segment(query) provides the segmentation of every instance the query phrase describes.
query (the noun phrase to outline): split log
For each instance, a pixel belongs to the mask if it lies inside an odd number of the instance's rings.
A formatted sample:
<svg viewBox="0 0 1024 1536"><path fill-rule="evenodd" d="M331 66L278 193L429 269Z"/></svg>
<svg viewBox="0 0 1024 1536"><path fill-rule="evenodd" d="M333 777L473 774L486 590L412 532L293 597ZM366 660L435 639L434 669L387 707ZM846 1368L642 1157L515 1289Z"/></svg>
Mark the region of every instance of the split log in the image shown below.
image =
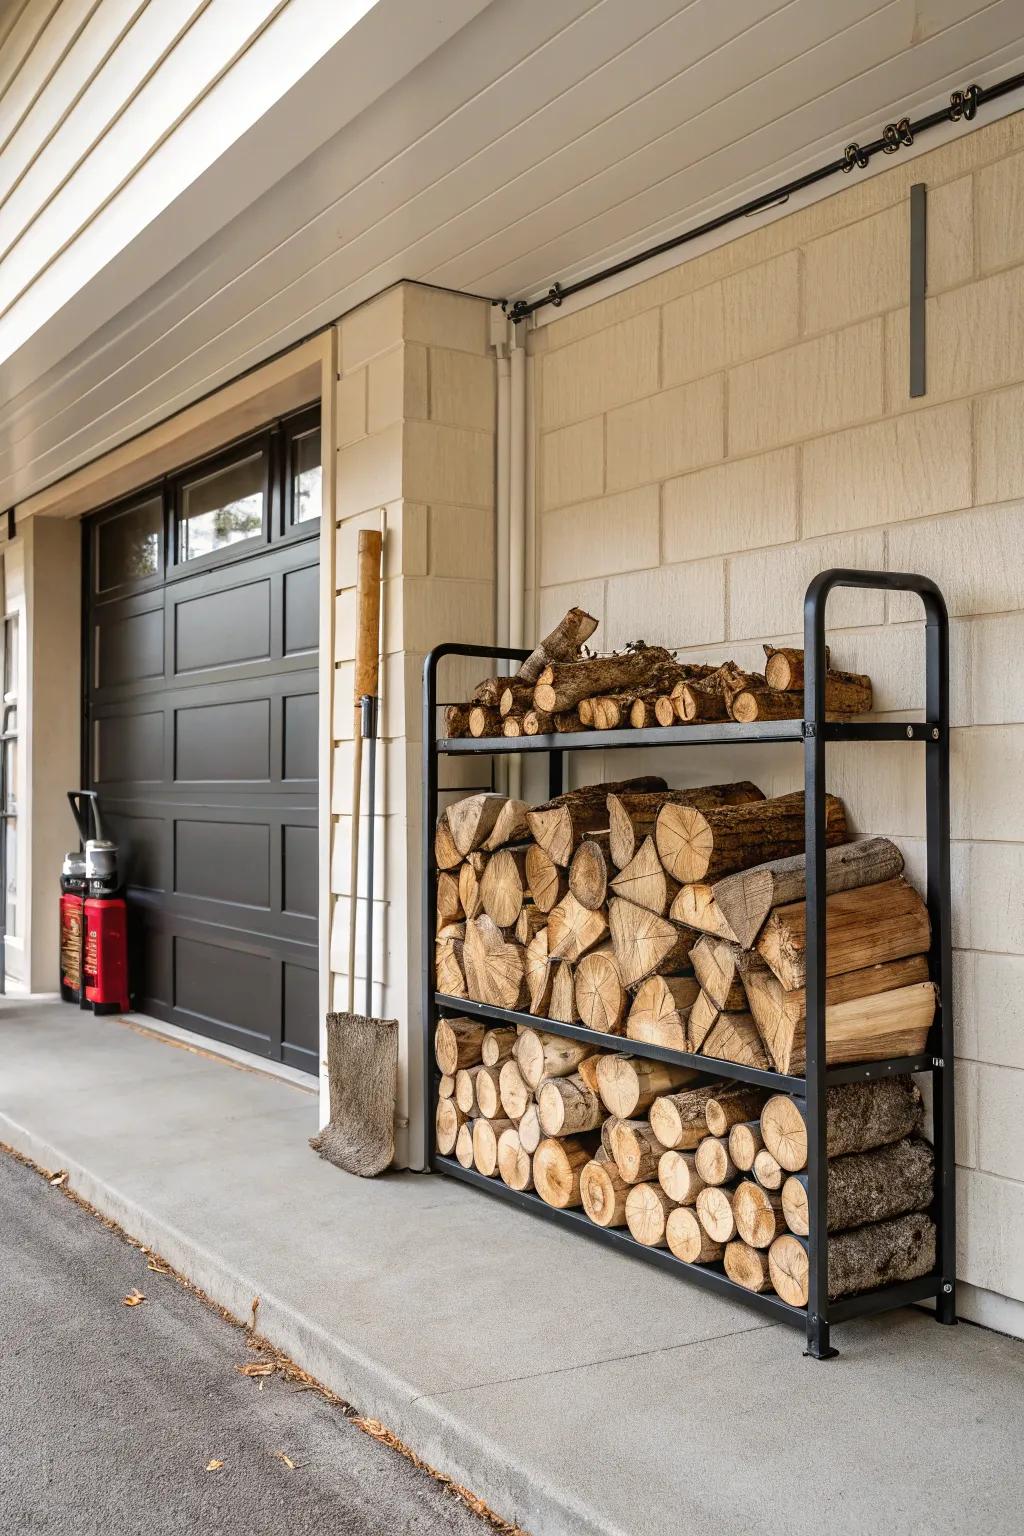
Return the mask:
<svg viewBox="0 0 1024 1536"><path fill-rule="evenodd" d="M741 1172L749 1172L753 1170L756 1157L763 1147L763 1138L761 1133L759 1119L735 1124L730 1128L728 1137L730 1158Z"/></svg>
<svg viewBox="0 0 1024 1536"><path fill-rule="evenodd" d="M684 1206L677 1206L669 1214L666 1225L666 1241L675 1257L687 1263L713 1263L723 1258L724 1249L722 1244L713 1240L707 1233L694 1211Z"/></svg>
<svg viewBox="0 0 1024 1536"><path fill-rule="evenodd" d="M712 885L702 882L690 882L680 886L670 910L670 916L674 920L715 938L735 942L736 935L715 900Z"/></svg>
<svg viewBox="0 0 1024 1536"><path fill-rule="evenodd" d="M502 736L508 738L516 738L525 734L523 728L523 715L515 713L509 713L502 718Z"/></svg>
<svg viewBox="0 0 1024 1536"><path fill-rule="evenodd" d="M790 647L776 647L764 643L765 661L765 679L769 687L783 691L802 689L804 682L804 653L802 649ZM830 665L830 648L825 646L825 665L827 670Z"/></svg>
<svg viewBox="0 0 1024 1536"><path fill-rule="evenodd" d="M658 855L653 838L646 837L633 857L609 883L616 896L621 897L662 917L666 916L679 889L678 884L667 874Z"/></svg>
<svg viewBox="0 0 1024 1536"><path fill-rule="evenodd" d="M829 977L825 991L826 1060L829 1065L913 1055L924 1050L937 1005L936 989L928 979L927 957L917 955ZM787 1074L802 1074L806 1066L806 989L786 990L763 962L749 955L743 967L743 979L751 1013L777 1071Z"/></svg>
<svg viewBox="0 0 1024 1536"><path fill-rule="evenodd" d="M737 1235L730 1194L725 1188L718 1186L708 1186L698 1194L696 1202L697 1217L708 1236L716 1243L725 1244Z"/></svg>
<svg viewBox="0 0 1024 1536"><path fill-rule="evenodd" d="M485 852L493 852L509 844L517 844L525 841L528 836L528 830L526 818L529 808L525 801L511 798L506 800L489 835L481 846Z"/></svg>
<svg viewBox="0 0 1024 1536"><path fill-rule="evenodd" d="M474 688L469 701L471 705L478 705L498 710L501 696L509 680L507 676L494 675L483 679Z"/></svg>
<svg viewBox="0 0 1024 1536"><path fill-rule="evenodd" d="M647 979L638 987L627 1018L626 1033L629 1038L682 1051L687 1051L687 1022L690 1010L700 990L692 976L669 977L655 976Z"/></svg>
<svg viewBox="0 0 1024 1536"><path fill-rule="evenodd" d="M681 668L670 652L660 647L646 646L632 651L552 665L539 674L533 701L538 709L553 712L575 708L581 700L631 690L634 696L640 692L671 688L678 679Z"/></svg>
<svg viewBox="0 0 1024 1536"><path fill-rule="evenodd" d="M436 1062L441 1072L453 1075L461 1068L467 1068L482 1062L482 1045L486 1028L481 1022L467 1018L443 1018L437 1022L434 1041Z"/></svg>
<svg viewBox="0 0 1024 1536"><path fill-rule="evenodd" d="M548 1007L548 1017L560 1022L574 1024L579 1022L579 1013L576 1005L574 976L571 964L565 960L555 960L550 962L551 970L551 989Z"/></svg>
<svg viewBox="0 0 1024 1536"><path fill-rule="evenodd" d="M635 729L646 729L661 725L675 724L675 712L671 695L647 691L634 698L629 710L629 725Z"/></svg>
<svg viewBox="0 0 1024 1536"><path fill-rule="evenodd" d="M771 1070L771 1064L752 1016L748 1013L725 1014L721 1013L704 1039L702 1047L703 1054L761 1070Z"/></svg>
<svg viewBox="0 0 1024 1536"><path fill-rule="evenodd" d="M599 832L581 842L573 855L569 868L569 891L582 907L595 911L601 909L606 902L609 878L609 854L608 849L609 833Z"/></svg>
<svg viewBox="0 0 1024 1536"><path fill-rule="evenodd" d="M591 1092L578 1074L561 1078L551 1078L540 1085L537 1097L538 1114L543 1135L548 1137L573 1136L598 1129L605 1118L600 1100L596 1094Z"/></svg>
<svg viewBox="0 0 1024 1536"><path fill-rule="evenodd" d="M526 682L535 683L541 672L550 665L575 659L586 642L593 634L598 625L598 620L578 607L572 607L551 633L543 639L518 670L517 677Z"/></svg>
<svg viewBox="0 0 1024 1536"><path fill-rule="evenodd" d="M624 1182L630 1185L656 1177L662 1149L649 1122L644 1120L628 1120L613 1116L611 1125L607 1134L612 1158Z"/></svg>
<svg viewBox="0 0 1024 1536"><path fill-rule="evenodd" d="M514 1129L510 1121L493 1118L482 1118L474 1121L472 1136L473 1156L474 1164L479 1171L489 1177L498 1175L499 1138L504 1132Z"/></svg>
<svg viewBox="0 0 1024 1536"><path fill-rule="evenodd" d="M804 900L806 885L806 861L803 852L787 858L771 861L724 877L715 883L712 893L715 902L743 948L750 948L754 943L772 908ZM882 883L900 875L904 867L903 855L889 839L869 836L825 850L826 894Z"/></svg>
<svg viewBox="0 0 1024 1536"><path fill-rule="evenodd" d="M480 1116L489 1120L499 1118L501 1114L500 1085L500 1071L498 1067L482 1065L474 1071L473 1085Z"/></svg>
<svg viewBox="0 0 1024 1536"><path fill-rule="evenodd" d="M556 728L555 717L532 708L524 713L522 719L522 734L526 736L546 735L553 733Z"/></svg>
<svg viewBox="0 0 1024 1536"><path fill-rule="evenodd" d="M456 845L446 810L439 817L435 828L434 851L435 864L439 870L449 870L457 868L463 856Z"/></svg>
<svg viewBox="0 0 1024 1536"><path fill-rule="evenodd" d="M502 719L497 708L475 704L470 707L469 714L469 735L477 739L494 737L502 734Z"/></svg>
<svg viewBox="0 0 1024 1536"><path fill-rule="evenodd" d="M728 1085L718 1094L707 1102L706 1119L709 1131L715 1136L722 1137L727 1136L732 1127L760 1114L768 1096L767 1090L737 1081Z"/></svg>
<svg viewBox="0 0 1024 1536"><path fill-rule="evenodd" d="M610 1113L623 1120L647 1110L657 1098L694 1081L700 1074L688 1067L636 1057L626 1057L616 1052L602 1057L598 1065L598 1083L601 1098Z"/></svg>
<svg viewBox="0 0 1024 1536"><path fill-rule="evenodd" d="M614 1162L593 1159L586 1164L580 1176L580 1189L583 1208L590 1220L601 1228L617 1228L626 1225L626 1200L631 1186L623 1180Z"/></svg>
<svg viewBox="0 0 1024 1536"><path fill-rule="evenodd" d="M548 955L553 959L565 959L575 963L582 956L602 943L608 933L608 921L602 911L591 910L581 904L570 892L548 914Z"/></svg>
<svg viewBox="0 0 1024 1536"><path fill-rule="evenodd" d="M455 703L445 706L443 720L443 735L449 739L469 736L469 718L470 708L469 704Z"/></svg>
<svg viewBox="0 0 1024 1536"><path fill-rule="evenodd" d="M625 728L629 724L631 709L636 697L635 690L628 690L592 698L592 722L595 730L604 731Z"/></svg>
<svg viewBox="0 0 1024 1536"><path fill-rule="evenodd" d="M439 938L435 946L435 977L437 990L446 996L465 999L467 995L463 959L464 939Z"/></svg>
<svg viewBox="0 0 1024 1536"><path fill-rule="evenodd" d="M906 880L901 877L881 883L840 892L826 898L826 976L830 976L929 951L930 942L930 920L925 902ZM757 942L757 951L788 991L806 986L807 903L801 901L773 909Z"/></svg>
<svg viewBox="0 0 1024 1536"><path fill-rule="evenodd" d="M567 867L578 843L593 832L605 830L609 823L607 795L625 790L648 791L666 789L665 780L655 776L641 776L630 780L581 787L535 807L528 813L527 820L532 837L559 867Z"/></svg>
<svg viewBox="0 0 1024 1536"><path fill-rule="evenodd" d="M783 1184L785 1175L780 1164L765 1146L756 1153L752 1169L755 1178L762 1188L772 1191L780 1190Z"/></svg>
<svg viewBox="0 0 1024 1536"><path fill-rule="evenodd" d="M491 1067L499 1067L511 1058L513 1046L517 1037L516 1026L499 1026L485 1031L481 1045L481 1058L484 1065Z"/></svg>
<svg viewBox="0 0 1024 1536"><path fill-rule="evenodd" d="M527 1191L533 1188L532 1163L532 1156L523 1148L518 1131L515 1127L510 1127L502 1132L498 1139L498 1171L502 1180L508 1187L520 1191Z"/></svg>
<svg viewBox="0 0 1024 1536"><path fill-rule="evenodd" d="M829 1234L928 1208L934 1195L934 1154L931 1146L924 1138L912 1137L868 1152L851 1154L828 1161L827 1224ZM796 1173L786 1179L781 1192L782 1209L789 1229L797 1235L807 1236L809 1232L808 1181L806 1173Z"/></svg>
<svg viewBox="0 0 1024 1536"><path fill-rule="evenodd" d="M746 1011L747 1001L737 962L740 953L738 947L706 935L695 944L690 957L695 975L703 991L719 1011L733 1012Z"/></svg>
<svg viewBox="0 0 1024 1536"><path fill-rule="evenodd" d="M467 925L463 955L468 993L472 999L491 1006L512 1010L524 1008L529 1000L525 978L525 956L522 946L505 940L500 930L488 916L482 915Z"/></svg>
<svg viewBox="0 0 1024 1536"><path fill-rule="evenodd" d="M575 970L575 993L576 1005L581 1021L589 1027L603 1033L622 1034L629 999L621 978L611 945L606 944L590 952L581 958Z"/></svg>
<svg viewBox="0 0 1024 1536"><path fill-rule="evenodd" d="M479 851L470 855L460 866L458 872L458 885L459 899L466 919L471 920L477 917L483 909L483 903L481 891L481 877L487 865L487 856ZM438 879L439 887L441 879L446 878L440 875Z"/></svg>
<svg viewBox="0 0 1024 1536"><path fill-rule="evenodd" d="M724 1269L729 1278L746 1289L755 1292L763 1292L772 1288L768 1253L739 1239L735 1239L726 1245L724 1253Z"/></svg>
<svg viewBox="0 0 1024 1536"><path fill-rule="evenodd" d="M536 1102L531 1102L527 1106L518 1124L518 1131L521 1145L523 1149L531 1158L536 1151L541 1141L541 1134Z"/></svg>
<svg viewBox="0 0 1024 1536"><path fill-rule="evenodd" d="M601 1055L596 1053L585 1058L579 1063L578 1074L590 1092L599 1097L597 1074L597 1065Z"/></svg>
<svg viewBox="0 0 1024 1536"><path fill-rule="evenodd" d="M436 927L440 929L451 923L455 923L464 915L462 903L460 898L459 879L454 873L442 872L438 874L436 888Z"/></svg>
<svg viewBox="0 0 1024 1536"><path fill-rule="evenodd" d="M745 1179L737 1185L732 1197L733 1213L739 1237L753 1248L765 1250L784 1229L783 1201L780 1194L768 1191L758 1184Z"/></svg>
<svg viewBox="0 0 1024 1536"><path fill-rule="evenodd" d="M458 1162L464 1169L471 1169L474 1165L472 1123L467 1120L459 1127L455 1149L455 1154Z"/></svg>
<svg viewBox="0 0 1024 1536"><path fill-rule="evenodd" d="M493 830L500 814L507 801L507 797L498 793L486 792L469 796L449 805L446 814L455 846L463 857L482 846Z"/></svg>
<svg viewBox="0 0 1024 1536"><path fill-rule="evenodd" d="M502 720L516 712L520 714L533 705L533 682L517 677L509 678L499 698L498 710Z"/></svg>
<svg viewBox="0 0 1024 1536"><path fill-rule="evenodd" d="M502 1063L499 1074L499 1092L502 1108L506 1117L517 1123L521 1120L532 1100L531 1090L523 1078L517 1061L511 1057Z"/></svg>
<svg viewBox="0 0 1024 1536"><path fill-rule="evenodd" d="M542 912L531 902L525 902L515 926L515 939L525 947L530 943L537 933L546 928L547 914Z"/></svg>
<svg viewBox="0 0 1024 1536"><path fill-rule="evenodd" d="M699 1144L694 1155L696 1170L705 1186L723 1186L735 1177L737 1170L729 1155L727 1142L719 1137L708 1135Z"/></svg>
<svg viewBox="0 0 1024 1536"><path fill-rule="evenodd" d="M686 724L728 719L728 700L731 695L758 679L760 675L744 672L730 660L702 676L688 682L674 694L677 717Z"/></svg>
<svg viewBox="0 0 1024 1536"><path fill-rule="evenodd" d="M828 1158L866 1151L898 1141L919 1131L923 1115L923 1103L920 1091L909 1076L833 1085L826 1089L826 1145ZM761 1128L766 1147L787 1172L798 1172L806 1166L808 1152L806 1127L799 1101L787 1095L773 1095L766 1103L761 1116Z"/></svg>
<svg viewBox="0 0 1024 1536"><path fill-rule="evenodd" d="M542 1033L533 1029L525 1029L518 1037L514 1054L524 1080L532 1090L536 1090L544 1078L569 1076L577 1070L579 1063L592 1053L593 1048L587 1043L556 1035Z"/></svg>
<svg viewBox="0 0 1024 1536"><path fill-rule="evenodd" d="M662 1153L658 1162L658 1181L674 1204L690 1206L694 1205L698 1194L706 1185L697 1168L694 1153L669 1149Z"/></svg>
<svg viewBox="0 0 1024 1536"><path fill-rule="evenodd" d="M620 897L615 897L609 902L608 921L613 946L623 983L632 987L653 974L678 975L690 969L689 957L696 940L695 933Z"/></svg>
<svg viewBox="0 0 1024 1536"><path fill-rule="evenodd" d="M684 805L700 810L740 805L765 800L763 792L748 780L720 785L694 786L680 790L668 790L663 785L654 789L624 789L608 785L607 807L611 860L620 871L633 859L644 839L654 834L659 813L666 804Z"/></svg>
<svg viewBox="0 0 1024 1536"><path fill-rule="evenodd" d="M444 1099L450 1099L454 1097L455 1079L453 1074L442 1074L439 1080L438 1091L439 1098Z"/></svg>
<svg viewBox="0 0 1024 1536"><path fill-rule="evenodd" d="M828 1243L828 1291L830 1300L891 1284L905 1282L930 1273L936 1265L936 1226L925 1213L914 1213L835 1234ZM806 1240L786 1232L774 1240L768 1255L773 1286L783 1300L794 1306L807 1306L809 1261Z"/></svg>
<svg viewBox="0 0 1024 1536"><path fill-rule="evenodd" d="M694 1149L708 1134L706 1119L706 1107L709 1100L721 1092L725 1086L721 1080L709 1082L688 1090L660 1096L650 1108L650 1124L659 1142L666 1148L681 1149Z"/></svg>
<svg viewBox="0 0 1024 1536"><path fill-rule="evenodd" d="M636 1241L647 1247L667 1247L666 1223L673 1204L660 1186L649 1181L632 1185L627 1196L625 1209L627 1225L632 1236Z"/></svg>
<svg viewBox="0 0 1024 1536"><path fill-rule="evenodd" d="M452 1098L440 1098L437 1104L435 1118L435 1139L438 1152L444 1156L450 1156L455 1148L460 1127L466 1122L467 1117Z"/></svg>
<svg viewBox="0 0 1024 1536"><path fill-rule="evenodd" d="M480 882L480 895L485 912L500 929L514 928L522 911L529 887L526 870L527 846L505 847L490 856Z"/></svg>
<svg viewBox="0 0 1024 1536"><path fill-rule="evenodd" d="M555 1208L564 1209L581 1205L580 1180L583 1169L590 1160L594 1144L591 1140L567 1138L545 1138L540 1142L533 1159L533 1175L536 1191L544 1201Z"/></svg>
<svg viewBox="0 0 1024 1536"><path fill-rule="evenodd" d="M531 844L527 851L526 872L528 887L535 906L544 914L548 914L568 892L568 879L566 873L558 867L546 852L536 844Z"/></svg>
<svg viewBox="0 0 1024 1536"><path fill-rule="evenodd" d="M548 934L546 926L536 933L525 949L524 964L528 993L530 1013L536 1016L548 1016L549 1012L553 973L548 957Z"/></svg>
<svg viewBox="0 0 1024 1536"><path fill-rule="evenodd" d="M804 795L802 791L749 804L702 810L669 802L659 812L655 835L658 852L669 873L682 883L709 880L758 864L802 851L804 840ZM840 844L848 840L845 810L839 797L826 795L826 845Z"/></svg>
<svg viewBox="0 0 1024 1536"><path fill-rule="evenodd" d="M586 699L581 701L577 707L576 713L581 725L591 729L593 728L594 720L594 700L590 699Z"/></svg>

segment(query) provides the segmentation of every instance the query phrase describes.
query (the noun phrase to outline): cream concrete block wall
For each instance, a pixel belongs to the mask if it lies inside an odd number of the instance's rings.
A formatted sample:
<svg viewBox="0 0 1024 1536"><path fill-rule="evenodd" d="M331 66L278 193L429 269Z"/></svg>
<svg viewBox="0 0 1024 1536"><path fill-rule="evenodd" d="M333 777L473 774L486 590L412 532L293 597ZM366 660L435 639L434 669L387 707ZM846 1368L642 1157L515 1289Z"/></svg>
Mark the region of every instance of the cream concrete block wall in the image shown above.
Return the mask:
<svg viewBox="0 0 1024 1536"><path fill-rule="evenodd" d="M601 619L597 640L607 648L638 638L679 647L683 656L759 666L763 640L800 642L803 590L816 571L836 564L924 572L944 588L951 612L954 920L961 1219L959 1261L966 1312L1024 1334L1024 758L1024 338L1024 117L1017 114L861 183L851 179L836 195L567 316L550 311L530 336L536 391L537 561L530 575L542 633L576 600ZM840 591L829 605L836 664L872 673L880 711L919 711L923 706L923 632L916 598ZM858 830L896 836L916 881L924 877L922 762L917 750L848 747L831 753L830 772ZM911 401L908 391L909 187L920 180L928 187L927 394ZM775 793L800 785L801 755L789 747L744 755L679 753L667 770L681 783L750 772ZM639 770L641 753L588 754L581 777Z"/></svg>
<svg viewBox="0 0 1024 1536"><path fill-rule="evenodd" d="M361 528L385 528L380 729L374 859L373 1008L380 1016L397 1018L400 1025L398 1162L422 1167L424 1141L420 1092L423 1067L420 1037L421 679L424 656L444 639L488 643L493 637L495 365L488 346L488 303L411 284L400 284L344 318L338 325L337 450L337 531L335 565L330 953L332 1005L347 1007L348 933L352 898L353 702L357 538ZM365 747L356 893L356 1008L364 1008L366 967L367 784ZM453 668L453 695L470 687L466 669ZM452 784L465 779L465 765L453 774Z"/></svg>

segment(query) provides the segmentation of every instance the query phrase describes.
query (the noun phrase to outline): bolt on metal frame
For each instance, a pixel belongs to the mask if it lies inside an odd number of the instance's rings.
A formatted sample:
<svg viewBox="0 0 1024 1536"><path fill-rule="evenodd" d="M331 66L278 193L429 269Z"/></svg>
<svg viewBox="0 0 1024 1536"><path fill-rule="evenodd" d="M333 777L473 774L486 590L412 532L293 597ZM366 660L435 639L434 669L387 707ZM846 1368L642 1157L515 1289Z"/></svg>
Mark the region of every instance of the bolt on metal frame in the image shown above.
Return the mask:
<svg viewBox="0 0 1024 1536"><path fill-rule="evenodd" d="M732 723L511 738L438 738L438 667L452 656L520 662L529 652L499 647L447 643L434 648L424 663L423 982L424 1061L423 1104L430 1169L484 1189L490 1194L755 1308L804 1331L807 1355L823 1360L837 1354L830 1341L831 1325L900 1306L934 1299L938 1322L956 1323L954 1097L949 816L949 620L941 592L929 578L908 574L837 569L821 573L808 586L804 607L805 658L804 719L740 724ZM434 988L434 956L436 929L434 835L440 800L439 761L446 756L548 753L548 796L562 793L565 753L642 746L715 745L798 741L804 750L808 928L806 959L806 1072L799 1077L744 1066L440 994ZM559 1210L437 1153L434 1137L434 1110L438 1080L433 1045L439 1016L469 1015L498 1023L522 1024L593 1043L601 1049L687 1065L710 1074L754 1083L803 1100L808 1133L809 1289L807 1309L790 1306L774 1293L749 1292L727 1278L721 1265L687 1265L666 1250L645 1247L621 1230L599 1228L577 1210ZM938 1006L925 1052L918 1056L829 1068L825 1051L826 919L825 897L825 775L827 743L883 741L925 744L927 904L931 925L929 972L938 989ZM934 1196L930 1213L937 1226L937 1265L929 1275L832 1301L828 1297L827 1173L825 1095L829 1085L911 1073L929 1073L933 1084ZM825 714L825 626L827 598L836 586L918 594L925 608L925 721L828 721Z"/></svg>

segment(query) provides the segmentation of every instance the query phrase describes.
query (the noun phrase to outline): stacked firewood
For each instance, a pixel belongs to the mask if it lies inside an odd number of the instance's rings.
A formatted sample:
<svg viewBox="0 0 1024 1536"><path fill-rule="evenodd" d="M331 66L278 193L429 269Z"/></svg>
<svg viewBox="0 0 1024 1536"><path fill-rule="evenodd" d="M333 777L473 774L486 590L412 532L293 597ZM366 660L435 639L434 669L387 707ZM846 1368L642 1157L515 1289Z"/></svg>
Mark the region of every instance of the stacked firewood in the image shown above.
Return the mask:
<svg viewBox="0 0 1024 1536"><path fill-rule="evenodd" d="M636 642L617 654L598 656L583 653L598 621L575 607L511 677L488 677L478 685L469 701L446 706L444 729L446 737L518 736L726 721L747 723L803 717L803 651L765 645L765 672L750 674L729 660L719 665L680 663L668 649ZM832 669L826 650L825 711L831 718L869 713L873 703L870 677Z"/></svg>
<svg viewBox="0 0 1024 1536"><path fill-rule="evenodd" d="M632 1058L522 1026L490 1029L470 1018L440 1021L434 1041L441 1077L436 1115L438 1152L560 1209L579 1208L599 1227L624 1228L643 1246L666 1247L683 1263L723 1265L731 1280L750 1291L773 1291L795 1307L808 1301L808 1144L801 1100L715 1079L682 1066ZM933 1149L921 1135L922 1099L910 1077L895 1077L827 1089L828 1288L831 1299L929 1273L936 1262L936 1229L927 1212L933 1196Z"/></svg>

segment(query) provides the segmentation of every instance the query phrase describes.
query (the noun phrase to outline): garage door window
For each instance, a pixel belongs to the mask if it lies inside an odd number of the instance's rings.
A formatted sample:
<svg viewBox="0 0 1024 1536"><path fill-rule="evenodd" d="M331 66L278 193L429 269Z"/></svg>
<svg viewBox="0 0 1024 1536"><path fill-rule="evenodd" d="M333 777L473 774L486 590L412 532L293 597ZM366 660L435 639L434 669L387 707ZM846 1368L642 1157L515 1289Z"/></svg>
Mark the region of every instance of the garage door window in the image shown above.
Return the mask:
<svg viewBox="0 0 1024 1536"><path fill-rule="evenodd" d="M108 591L127 583L158 575L160 571L163 522L163 503L161 495L156 495L110 519L100 527L96 543L96 586L98 591Z"/></svg>
<svg viewBox="0 0 1024 1536"><path fill-rule="evenodd" d="M247 456L212 473L183 484L181 492L181 508L178 521L178 560L185 562L211 555L247 540L260 538L264 535L266 460L263 452Z"/></svg>
<svg viewBox="0 0 1024 1536"><path fill-rule="evenodd" d="M321 517L321 454L320 431L318 426L311 430L300 433L291 438L291 469L290 480L291 498L290 519L293 524L305 523Z"/></svg>

